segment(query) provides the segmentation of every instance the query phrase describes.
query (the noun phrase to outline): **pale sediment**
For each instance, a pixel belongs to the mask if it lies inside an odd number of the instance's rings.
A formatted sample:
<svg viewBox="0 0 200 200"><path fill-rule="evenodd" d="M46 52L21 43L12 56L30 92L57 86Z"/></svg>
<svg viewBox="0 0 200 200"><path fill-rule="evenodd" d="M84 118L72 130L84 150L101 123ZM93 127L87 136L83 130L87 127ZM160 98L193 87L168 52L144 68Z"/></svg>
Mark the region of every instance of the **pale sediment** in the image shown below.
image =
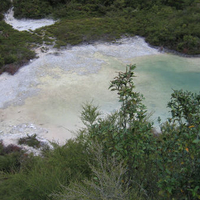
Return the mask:
<svg viewBox="0 0 200 200"><path fill-rule="evenodd" d="M35 30L42 27L51 25L55 23L56 21L52 19L36 19L38 20L32 19L18 19L14 18L14 12L12 7L6 14L5 13L4 19L6 23L11 25L14 29L21 31L24 31Z"/></svg>
<svg viewBox="0 0 200 200"><path fill-rule="evenodd" d="M123 70L133 57L159 54L157 50L151 48L144 42L143 38L136 37L134 38L124 38L114 43L97 43L90 45L80 45L64 50L56 50L51 48L46 52L38 52L39 58L33 60L26 66L22 67L13 77L5 73L0 77L1 92L0 99L0 112L2 116L1 126L3 136L0 137L6 139L6 134L11 134L12 127L18 127L22 124L26 123L30 123L48 130L43 136L51 140L59 140L61 143L74 136L71 132L76 130L82 126L82 124L79 118L81 109L81 105L87 101L91 101L100 106L105 113L114 111L119 105L116 94L108 91L109 84L118 71ZM35 133L40 135L36 128Z"/></svg>

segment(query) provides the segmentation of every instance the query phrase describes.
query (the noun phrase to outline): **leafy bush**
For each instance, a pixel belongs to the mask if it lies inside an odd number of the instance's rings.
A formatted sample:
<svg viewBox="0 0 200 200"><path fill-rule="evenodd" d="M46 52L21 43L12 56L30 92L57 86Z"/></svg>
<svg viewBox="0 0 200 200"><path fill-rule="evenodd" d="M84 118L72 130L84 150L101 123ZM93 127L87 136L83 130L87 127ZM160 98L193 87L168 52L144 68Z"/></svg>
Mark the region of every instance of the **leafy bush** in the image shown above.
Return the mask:
<svg viewBox="0 0 200 200"><path fill-rule="evenodd" d="M32 42L33 43L41 43L41 39L40 37L30 33L26 32L20 32L14 29L3 21L0 21L0 56L1 54L0 61L0 74L6 71L11 74L14 74L17 70L31 59L35 57L35 55L36 55L34 51L30 50Z"/></svg>
<svg viewBox="0 0 200 200"><path fill-rule="evenodd" d="M199 174L200 166L200 162L199 158L200 154L200 142L199 138L200 134L200 95L194 94L188 91L184 92L181 90L178 91L176 89L171 96L171 100L168 104L168 107L171 108L172 118L170 118L168 122L162 126L162 134L160 137L164 142L159 146L158 163L161 173L159 173L159 180L158 184L161 189L160 194L166 194L171 197L175 195L180 198L184 197L193 199L200 198L199 182L200 172Z"/></svg>
<svg viewBox="0 0 200 200"><path fill-rule="evenodd" d="M54 149L47 148L43 150L42 156L24 155L21 167L19 172L15 171L15 173L2 175L3 182L0 181L0 195L2 199L27 199L31 200L40 199L53 199L48 196L52 193L56 193L62 190L61 184L67 187L71 181L79 181L86 177L90 178L91 171L88 166L88 162L93 156L86 151L86 146L80 141L72 140L68 140L64 146L60 146L56 143L52 143Z"/></svg>
<svg viewBox="0 0 200 200"><path fill-rule="evenodd" d="M1 67L5 64L4 60L0 55L0 67Z"/></svg>
<svg viewBox="0 0 200 200"><path fill-rule="evenodd" d="M27 135L27 137L20 138L18 142L18 144L21 144L19 145L24 144L25 144L31 147L36 148L40 148L41 146L41 145L40 141L36 138L38 136L35 134L33 135Z"/></svg>
<svg viewBox="0 0 200 200"><path fill-rule="evenodd" d="M9 0L1 0L0 14L1 13L6 12L9 8L11 5L11 1Z"/></svg>
<svg viewBox="0 0 200 200"><path fill-rule="evenodd" d="M12 3L14 4L14 8L15 14L14 12L15 17L20 18L32 18L34 19L43 18L52 13L52 8L49 3L48 1L34 0L16 0Z"/></svg>
<svg viewBox="0 0 200 200"><path fill-rule="evenodd" d="M20 169L21 163L21 159L24 152L21 148L15 145L11 144L7 146L4 145L2 141L0 143L0 171L7 172L12 172Z"/></svg>
<svg viewBox="0 0 200 200"><path fill-rule="evenodd" d="M102 152L102 148L99 144L95 143L90 146L90 149L94 155L94 159L92 161L89 165L90 169L91 169L92 173L91 179L86 179L80 182L71 183L69 187L63 187L63 191L58 194L52 194L59 199L66 199L70 200L75 199L99 200L102 199L106 200L111 199L127 200L130 199L126 182L124 179L124 175L126 172L126 168L123 164L123 162L118 162L114 157L110 157L104 158ZM134 196L131 197L134 198Z"/></svg>
<svg viewBox="0 0 200 200"><path fill-rule="evenodd" d="M137 191L142 192L143 197L158 199L194 199L200 197L199 183L200 155L200 142L199 138L200 130L200 95L194 94L190 92L176 91L172 94L171 100L168 105L171 109L172 117L165 123L161 125L162 134L156 136L152 132L152 125L146 121L146 111L141 102L141 96L133 90L134 88L133 79L134 75L133 71L136 66L128 66L125 73L120 72L116 78L111 83L110 88L118 92L120 102L122 103L119 111L110 115L106 118L99 118L97 107L92 107L87 105L83 107L82 118L87 127L84 133L91 139L97 141L102 144L104 155L116 156L120 160L124 160L127 171L125 174L126 179L130 180L128 184L129 190L137 185Z"/></svg>
<svg viewBox="0 0 200 200"><path fill-rule="evenodd" d="M153 181L155 179L155 175L154 166L151 155L153 154L156 148L155 142L156 142L155 138L152 132L152 124L148 123L146 117L147 117L145 107L142 103L142 96L138 93L133 91L134 87L133 80L135 66L127 66L125 73L121 72L118 75L111 83L110 89L114 91L117 90L121 104L120 110L104 119L100 118L96 120L91 117L90 115L94 116L98 116L97 110L95 115L93 112L96 108L89 109L88 110L89 106L83 106L82 118L85 124L88 124L87 128L87 133L92 140L96 140L103 145L103 151L105 155L116 156L119 160L123 159L126 165L127 170L126 175L127 180L133 180L136 182L129 181L129 187L131 188L136 185L133 183L137 182L138 186L144 189L142 191L148 190L149 193L154 193L157 186ZM90 123L92 118L92 122L96 121L96 123Z"/></svg>

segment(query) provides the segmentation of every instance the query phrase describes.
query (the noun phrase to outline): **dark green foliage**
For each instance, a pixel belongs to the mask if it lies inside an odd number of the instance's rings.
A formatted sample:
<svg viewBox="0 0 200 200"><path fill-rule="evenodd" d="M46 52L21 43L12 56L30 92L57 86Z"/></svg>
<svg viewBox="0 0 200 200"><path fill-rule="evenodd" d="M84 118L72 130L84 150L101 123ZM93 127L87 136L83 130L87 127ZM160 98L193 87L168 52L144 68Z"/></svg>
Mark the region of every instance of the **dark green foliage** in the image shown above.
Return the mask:
<svg viewBox="0 0 200 200"><path fill-rule="evenodd" d="M111 83L110 88L118 92L120 102L122 103L119 111L105 118L99 118L86 129L85 132L89 138L102 144L104 156L109 155L116 156L120 160L124 160L127 171L125 178L130 189L137 188L140 193L144 198L161 199L194 199L200 197L199 183L200 173L200 162L199 158L200 154L200 142L199 138L200 130L200 99L199 95L190 92L176 91L172 94L171 100L168 105L171 109L172 115L168 122L162 124L161 128L162 134L158 135L154 135L152 129L152 125L146 121L146 111L141 102L141 97L138 93L134 92L134 88L133 79L134 75L133 70L136 66L128 66L125 73L120 72L116 78ZM85 120L90 118L90 113L94 116L90 111L95 109L84 109Z"/></svg>
<svg viewBox="0 0 200 200"><path fill-rule="evenodd" d="M72 0L48 0L48 1L51 5L55 5L67 3L71 1Z"/></svg>
<svg viewBox="0 0 200 200"><path fill-rule="evenodd" d="M111 41L120 38L121 34L126 32L126 30L135 30L135 27L130 27L125 23L126 19L122 17L119 19L118 17L114 18L107 17L105 18L94 18L74 19L68 20L64 19L54 25L50 27L46 27L40 30L45 30L47 34L52 35L57 38L56 45L54 46L58 48L61 46L65 46L68 44L75 45L81 43L86 42L90 43L98 40L105 41Z"/></svg>
<svg viewBox="0 0 200 200"><path fill-rule="evenodd" d="M86 125L88 127L92 126L97 119L100 114L102 114L98 111L98 107L92 106L94 105L88 104L87 103L82 106L81 118L85 126ZM90 113L90 115L87 114Z"/></svg>
<svg viewBox="0 0 200 200"><path fill-rule="evenodd" d="M0 67L2 67L5 63L4 59L0 56Z"/></svg>
<svg viewBox="0 0 200 200"><path fill-rule="evenodd" d="M172 118L162 126L162 134L159 139L162 139L162 145L159 145L158 148L159 153L157 159L157 163L161 172L159 175L159 179L158 184L161 189L160 194L164 196L167 195L171 197L176 196L180 198L183 197L190 199L199 199L200 195L199 185L200 183L199 179L200 175L200 159L199 161L200 153L200 142L199 138L200 130L200 95L189 92L188 91L184 92L182 90L178 91L175 90L172 94L171 99L167 106L171 108Z"/></svg>
<svg viewBox="0 0 200 200"><path fill-rule="evenodd" d="M77 180L82 178L83 177L89 177L90 173L90 169L88 167L88 163L91 158L92 160L92 153L91 155L89 151L87 153L87 146L84 142L77 140L68 140L65 145L61 146L55 143L53 143L54 149L46 152L45 151L44 156L48 159L48 163L51 165L55 165L56 166L58 162L61 168L62 167L68 174L69 172L68 181L71 178L77 179Z"/></svg>
<svg viewBox="0 0 200 200"><path fill-rule="evenodd" d="M27 145L34 148L40 148L41 147L41 143L40 142L36 137L38 135L35 134L31 136L27 135L27 137L20 138L18 142L18 144L22 145L23 144Z"/></svg>
<svg viewBox="0 0 200 200"><path fill-rule="evenodd" d="M187 54L200 54L200 37L199 32L200 32L198 24L199 22L199 6L192 5L183 9L185 10L177 10L173 7L157 4L152 4L149 8L141 9L125 6L116 1L109 8L98 4L98 9L92 4L83 5L75 4L66 5L56 10L54 14L58 17L65 18L55 25L46 29L58 39L56 47L63 46L69 43L73 45L83 42L90 42L96 40L113 40L127 34L131 36L136 34L147 37L145 38L152 45L165 47L169 49L173 49L179 52Z"/></svg>
<svg viewBox="0 0 200 200"><path fill-rule="evenodd" d="M93 158L92 154L87 151L87 147L81 141L75 140L68 140L64 146L60 146L56 143L52 143L55 149L45 148L43 151L42 156L24 155L21 167L19 172L15 171L15 173L9 174L1 174L0 179L0 195L2 199L26 199L30 200L41 199L54 199L48 196L52 193L56 193L62 191L62 186L60 185L68 186L71 181L79 181L85 178L90 178L91 170L88 165L89 160Z"/></svg>
<svg viewBox="0 0 200 200"><path fill-rule="evenodd" d="M199 129L194 128L193 126L187 127L183 125L177 127L172 124L165 124L162 128L162 134L160 137L161 142L157 150L158 152L156 161L159 171L158 175L159 179L158 181L158 185L160 189L160 195L164 197L164 196L175 197L179 199L183 197L186 198L195 199L200 196L200 191L198 190L200 173L199 174L200 166L199 158L200 154L198 136Z"/></svg>
<svg viewBox="0 0 200 200"><path fill-rule="evenodd" d="M1 0L0 13L3 13L7 11L11 5L11 1L9 0Z"/></svg>
<svg viewBox="0 0 200 200"><path fill-rule="evenodd" d="M147 119L145 106L142 103L142 96L138 93L134 91L134 84L133 82L135 65L131 65L127 67L125 73L121 72L115 77L110 86L111 90L118 92L119 100L121 103L121 107L119 111L111 115L104 119L99 119L87 129L89 136L92 140L97 141L103 145L103 151L105 155L116 156L120 160L124 160L127 170L125 180L126 178L129 188L141 187L153 196L157 188L153 162L152 159L151 154L153 154L156 148L154 135L152 133L152 124L148 123ZM87 112L83 111L89 115L90 115L90 111L88 109ZM135 181L139 184L135 187ZM87 116L85 120L91 118ZM150 167L153 170L149 170ZM134 182L130 181L134 179Z"/></svg>
<svg viewBox="0 0 200 200"><path fill-rule="evenodd" d="M48 199L48 194L53 191L55 190L59 190L60 186L60 183L64 184L65 183L67 178L65 173L64 172L60 170L59 165L58 167L54 167L47 164L42 158L36 157L30 157L28 158L31 165L28 169L21 170L19 173L16 173L9 176L3 175L7 178L1 185L0 194L3 199L30 199L28 200L34 199L32 200L39 199ZM11 188L8 191L7 188Z"/></svg>
<svg viewBox="0 0 200 200"><path fill-rule="evenodd" d="M185 11L178 11L171 7L161 7L155 6L146 14L146 18L143 18L143 20L139 26L146 26L146 28L139 28L139 34L145 36L146 36L148 42L154 45L167 47L167 48L176 50L177 51L188 54L200 54L199 44L200 40L199 39L199 34L197 30L199 26L198 27L199 21L199 7L196 8L192 7L185 8ZM190 15L192 10L192 16ZM144 14L144 11L140 11L143 13Z"/></svg>
<svg viewBox="0 0 200 200"><path fill-rule="evenodd" d="M100 199L109 200L128 200L132 199L136 197L136 192L131 195L128 191L128 187L123 179L126 172L126 168L122 160L120 163L113 157L109 156L105 158L102 153L102 146L96 143L93 143L90 148L90 151L94 154L93 163L88 164L92 172L90 179L85 179L81 182L74 182L67 187L64 187L62 192L58 194L53 194L54 197L58 197L55 199L64 199L73 200L77 199L94 200L102 200ZM136 198L139 199L141 198Z"/></svg>
<svg viewBox="0 0 200 200"><path fill-rule="evenodd" d="M17 70L31 59L35 57L35 53L31 50L30 50L32 42L33 43L41 43L41 39L40 37L30 33L26 32L21 32L14 30L11 26L7 25L4 21L0 21L0 70L0 74L6 71L10 73L10 74L14 74Z"/></svg>
<svg viewBox="0 0 200 200"><path fill-rule="evenodd" d="M13 4L14 4L14 12L15 17L20 18L32 18L34 19L43 18L52 13L52 8L49 3L48 1L44 0L43 1L39 0L15 0Z"/></svg>
<svg viewBox="0 0 200 200"><path fill-rule="evenodd" d="M174 122L178 122L180 125L184 125L190 127L190 126L194 126L196 129L197 131L200 127L200 123L199 125L200 119L200 94L195 94L191 92L187 91L185 92L181 90L174 90L174 91L171 96L171 100L168 104L168 106L171 110L172 118Z"/></svg>
<svg viewBox="0 0 200 200"><path fill-rule="evenodd" d="M21 159L24 153L24 151L19 147L15 145L9 144L11 145L5 146L2 141L0 141L0 171L6 172L10 172L15 171L20 169L21 163Z"/></svg>
<svg viewBox="0 0 200 200"><path fill-rule="evenodd" d="M175 0L177 1L171 0L161 0L161 4L162 3L165 5L172 6L170 7L175 7L177 9L183 9L188 6L189 6L195 2L195 0Z"/></svg>

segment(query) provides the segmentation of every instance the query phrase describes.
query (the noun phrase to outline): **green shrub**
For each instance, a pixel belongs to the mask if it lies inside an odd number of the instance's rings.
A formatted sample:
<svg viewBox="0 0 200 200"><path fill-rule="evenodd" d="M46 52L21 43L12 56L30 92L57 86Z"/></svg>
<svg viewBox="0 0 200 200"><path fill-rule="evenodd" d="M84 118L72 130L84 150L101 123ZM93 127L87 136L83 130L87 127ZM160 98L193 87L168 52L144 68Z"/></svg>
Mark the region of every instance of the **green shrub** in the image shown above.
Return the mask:
<svg viewBox="0 0 200 200"><path fill-rule="evenodd" d="M52 8L49 3L48 1L30 0L16 0L13 2L14 6L14 13L15 17L20 18L32 18L34 19L43 18L52 13Z"/></svg>
<svg viewBox="0 0 200 200"><path fill-rule="evenodd" d="M11 1L9 0L1 0L0 14L1 13L6 12L9 8L11 5Z"/></svg>
<svg viewBox="0 0 200 200"><path fill-rule="evenodd" d="M1 67L5 64L4 60L0 55L0 67Z"/></svg>
<svg viewBox="0 0 200 200"><path fill-rule="evenodd" d="M35 57L35 52L29 49L33 46L30 45L34 43L41 43L41 38L37 35L26 32L20 32L16 30L14 30L11 26L7 25L4 21L0 21L0 49L0 53L1 57L0 60L0 66L1 68L0 73L6 71L9 73L14 74L17 70L31 59Z"/></svg>
<svg viewBox="0 0 200 200"><path fill-rule="evenodd" d="M152 125L146 121L146 112L145 107L141 104L142 99L140 95L134 91L133 79L134 75L133 70L136 66L128 66L125 73L120 72L111 83L110 89L118 91L119 99L121 103L121 108L116 113L112 114L105 118L100 118L98 112L97 107L89 105L83 106L82 119L86 125L85 133L90 140L95 140L102 144L104 156L110 155L115 156L120 160L124 160L127 171L124 176L129 180L128 189L133 189L137 185L136 191L145 198L162 199L195 199L200 197L199 183L200 155L200 142L199 138L200 130L200 95L189 92L175 91L172 94L171 100L168 105L171 109L172 117L165 123L161 125L162 134L157 136L152 133Z"/></svg>
<svg viewBox="0 0 200 200"><path fill-rule="evenodd" d="M122 161L119 163L116 158L107 156L106 159L102 153L102 146L94 142L90 147L90 149L94 155L94 157L89 165L92 172L92 175L90 179L85 179L80 182L73 182L67 187L63 187L63 191L60 193L50 195L58 199L64 199L73 200L77 199L94 200L102 200L100 199L109 200L109 199L116 200L120 200L141 199L134 190L130 191L128 189L128 180L124 180L124 176L126 172L126 167Z"/></svg>
<svg viewBox="0 0 200 200"><path fill-rule="evenodd" d="M68 140L64 146L60 146L56 143L52 143L55 149L45 148L43 151L42 156L24 155L20 171L12 174L5 174L2 178L5 180L2 182L0 181L1 186L0 189L0 195L2 199L27 199L31 200L40 199L53 199L48 197L52 193L56 193L62 191L61 185L68 186L71 181L79 181L87 177L89 179L91 172L88 165L88 161L92 158L91 152L90 155L85 145L80 141L72 140Z"/></svg>
<svg viewBox="0 0 200 200"><path fill-rule="evenodd" d="M19 147L15 145L11 144L7 146L4 145L2 141L0 143L0 171L6 172L9 173L14 171L18 171L20 169L21 165L21 159L24 153L24 151Z"/></svg>
<svg viewBox="0 0 200 200"><path fill-rule="evenodd" d="M200 183L199 179L200 175L200 162L199 158L200 154L200 142L199 138L200 130L200 95L191 93L187 91L185 92L181 90L175 90L171 96L171 101L168 103L168 107L171 108L172 118L169 119L169 122L165 123L162 127L162 134L160 137L163 141L159 147L158 152L159 150L158 158L157 162L160 170L158 183L160 190L161 188L160 195L167 196L171 197L176 196L176 198L189 199L199 199L200 195L199 185Z"/></svg>
<svg viewBox="0 0 200 200"><path fill-rule="evenodd" d="M148 190L148 193L154 193L156 190L155 169L151 156L156 149L156 140L152 132L152 124L148 123L145 106L141 103L143 98L138 92L134 92L134 86L133 79L135 66L127 66L126 72L120 72L111 83L110 89L118 92L119 98L119 102L121 102L121 108L115 113L110 115L104 119L101 118L95 119L99 115L96 107L92 107L88 105L83 107L82 118L84 124L87 124L87 133L92 140L96 140L103 145L103 151L105 155L115 156L119 159L124 160L127 169L126 176L127 180L134 180L134 183L130 181L128 186L131 188L135 186L135 182L137 182L138 186L142 185L143 191Z"/></svg>
<svg viewBox="0 0 200 200"><path fill-rule="evenodd" d="M18 142L18 144L21 144L19 145L24 144L34 148L40 148L41 146L41 145L40 141L36 138L38 136L35 134L33 135L27 135L27 137L20 138Z"/></svg>
<svg viewBox="0 0 200 200"><path fill-rule="evenodd" d="M4 58L4 60L5 64L9 64L13 63L17 61L17 56L12 54L8 55Z"/></svg>

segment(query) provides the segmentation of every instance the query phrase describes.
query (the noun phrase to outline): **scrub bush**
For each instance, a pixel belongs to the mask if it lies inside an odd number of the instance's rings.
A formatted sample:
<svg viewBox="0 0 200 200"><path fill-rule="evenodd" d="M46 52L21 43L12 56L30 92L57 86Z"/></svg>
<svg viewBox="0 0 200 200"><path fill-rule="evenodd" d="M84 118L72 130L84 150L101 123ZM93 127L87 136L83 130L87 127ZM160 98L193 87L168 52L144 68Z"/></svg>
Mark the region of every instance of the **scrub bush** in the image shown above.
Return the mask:
<svg viewBox="0 0 200 200"><path fill-rule="evenodd" d="M130 199L127 185L124 179L124 175L126 172L126 168L121 160L120 164L114 157L109 157L105 158L102 153L102 148L98 143L94 143L90 146L90 150L94 155L94 159L93 157L92 163L89 164L89 168L91 169L92 173L90 179L84 179L84 181L71 183L69 187L63 187L63 191L58 194L52 194L58 199L66 199L70 200L77 199L94 200L102 199L106 200L113 199L126 200Z"/></svg>
<svg viewBox="0 0 200 200"><path fill-rule="evenodd" d="M31 18L36 19L43 18L47 16L52 13L52 8L49 3L48 1L34 0L16 0L13 2L14 8L14 13L15 17L20 18Z"/></svg>
<svg viewBox="0 0 200 200"><path fill-rule="evenodd" d="M11 1L9 0L1 0L0 14L1 13L3 13L7 11L11 5Z"/></svg>
<svg viewBox="0 0 200 200"><path fill-rule="evenodd" d="M153 158L151 155L156 151L156 141L152 131L152 124L147 121L146 109L142 102L143 97L138 93L134 91L134 84L133 82L135 65L126 66L126 72L121 72L111 81L110 90L117 91L119 98L119 102L121 102L121 108L115 113L110 115L106 118L92 119L97 123L91 123L91 114L94 116L98 116L98 110L95 115L90 111L97 109L95 108L88 110L89 106L83 106L82 118L85 124L88 124L86 131L90 138L90 139L98 141L103 147L103 151L104 155L116 156L120 160L124 160L127 170L125 176L128 181L127 183L130 189L135 188L135 181L137 184L137 189L144 195L144 191L148 191L149 195L154 195L157 187L156 180L155 167L153 163Z"/></svg>
<svg viewBox="0 0 200 200"><path fill-rule="evenodd" d="M0 55L0 67L1 67L5 64L4 60Z"/></svg>
<svg viewBox="0 0 200 200"><path fill-rule="evenodd" d="M20 138L18 142L18 144L21 144L19 145L24 144L25 144L31 147L36 148L40 148L41 146L41 145L40 141L36 138L38 136L35 134L33 135L27 135L27 137Z"/></svg>
<svg viewBox="0 0 200 200"><path fill-rule="evenodd" d="M36 55L34 51L30 50L31 46L31 44L39 43L41 42L41 38L40 37L30 33L26 32L20 32L14 29L3 21L0 21L0 56L0 74L4 72L9 72L7 73L13 74L21 67L35 57L35 55Z"/></svg>
<svg viewBox="0 0 200 200"><path fill-rule="evenodd" d="M44 149L41 156L25 155L20 170L13 173L7 174L3 174L2 177L3 182L0 181L0 195L2 199L27 199L31 200L40 199L54 199L48 196L52 193L56 193L62 191L61 185L68 186L71 181L79 181L85 178L90 178L91 171L88 165L88 161L92 158L92 154L86 151L87 149L85 145L81 141L75 140L68 140L65 145L61 146L55 143L52 143L54 149L46 148Z"/></svg>
<svg viewBox="0 0 200 200"><path fill-rule="evenodd" d="M23 149L15 145L11 144L7 146L4 145L2 141L0 143L0 171L1 171L5 172L10 173L14 171L18 171L20 169L21 165L21 159L24 153L24 150L21 150Z"/></svg>
<svg viewBox="0 0 200 200"><path fill-rule="evenodd" d="M162 127L162 134L160 137L163 141L158 150L159 151L158 158L157 162L160 170L158 184L161 189L160 194L167 195L171 197L175 196L180 199L200 199L200 193L199 187L200 181L199 180L200 174L200 162L199 158L200 154L200 142L199 138L200 134L200 94L196 94L186 91L178 90L174 90L171 96L171 100L168 104L168 107L171 108L172 118L169 119L169 122L165 123Z"/></svg>
<svg viewBox="0 0 200 200"><path fill-rule="evenodd" d="M102 144L103 152L103 156L116 156L119 160L124 160L126 167L126 171L125 175L129 190L133 189L137 184L137 192L145 198L160 199L200 199L199 179L200 181L200 162L199 158L200 154L200 141L199 137L200 131L200 95L189 92L178 91L174 91L171 96L171 100L168 104L168 107L171 108L172 117L166 122L161 125L161 129L162 133L158 135L154 135L152 129L152 124L148 123L145 107L143 105L141 96L133 90L134 88L133 79L134 75L133 71L136 66L127 66L125 73L120 72L116 78L111 83L110 89L118 92L121 108L116 113L112 114L105 118L99 118L97 107L89 105L83 107L82 118L87 126L84 133L89 136L89 140L95 140ZM92 116L96 116L95 120Z"/></svg>

